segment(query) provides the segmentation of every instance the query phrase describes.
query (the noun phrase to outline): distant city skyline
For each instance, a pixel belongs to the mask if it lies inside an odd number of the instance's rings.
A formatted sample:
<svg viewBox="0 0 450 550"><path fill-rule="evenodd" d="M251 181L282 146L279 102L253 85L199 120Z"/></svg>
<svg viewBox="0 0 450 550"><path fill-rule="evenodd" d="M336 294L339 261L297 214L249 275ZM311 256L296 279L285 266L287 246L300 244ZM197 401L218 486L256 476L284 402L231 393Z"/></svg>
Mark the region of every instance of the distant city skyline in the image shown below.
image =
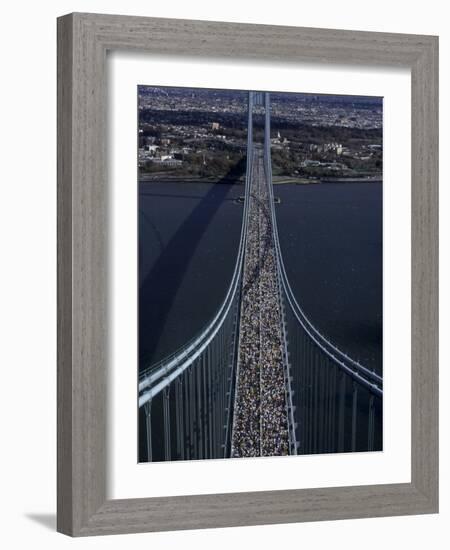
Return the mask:
<svg viewBox="0 0 450 550"><path fill-rule="evenodd" d="M283 115L293 119L299 114L316 123L320 121L320 107L341 116L345 113L350 120L338 116L333 120L321 120L328 125L336 125L347 127L381 128L382 122L382 106L383 98L376 96L362 96L334 94L321 94L297 92L271 92L271 98L272 116ZM185 103L193 110L201 110L208 106L208 103L220 99L221 105L215 103L211 106L213 111L246 112L247 91L238 90L143 86L138 86L140 102L139 109L145 108L145 96L152 95L160 96L159 103L150 105L156 110L164 110L168 108L180 110L184 105L179 103L180 96L186 99ZM297 110L287 112L287 107L299 102L302 106ZM359 115L355 121L350 118L357 114Z"/></svg>

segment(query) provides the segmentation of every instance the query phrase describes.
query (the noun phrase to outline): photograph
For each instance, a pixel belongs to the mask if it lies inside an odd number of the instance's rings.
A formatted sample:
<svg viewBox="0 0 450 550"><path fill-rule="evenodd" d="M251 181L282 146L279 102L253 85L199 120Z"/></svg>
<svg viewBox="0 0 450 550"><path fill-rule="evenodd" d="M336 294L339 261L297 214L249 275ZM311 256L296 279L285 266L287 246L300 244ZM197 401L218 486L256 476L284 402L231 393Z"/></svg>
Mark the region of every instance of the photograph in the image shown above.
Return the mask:
<svg viewBox="0 0 450 550"><path fill-rule="evenodd" d="M383 450L382 288L383 101L381 97L141 86L137 90L138 120L138 247L139 269L138 462L147 462L375 451Z"/></svg>

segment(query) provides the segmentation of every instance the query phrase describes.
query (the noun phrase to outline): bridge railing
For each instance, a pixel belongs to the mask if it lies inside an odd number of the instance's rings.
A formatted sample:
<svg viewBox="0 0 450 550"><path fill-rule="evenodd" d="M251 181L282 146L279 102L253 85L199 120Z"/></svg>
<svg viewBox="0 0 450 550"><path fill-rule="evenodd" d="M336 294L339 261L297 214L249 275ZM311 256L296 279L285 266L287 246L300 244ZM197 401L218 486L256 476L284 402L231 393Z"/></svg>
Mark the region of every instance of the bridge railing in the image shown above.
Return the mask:
<svg viewBox="0 0 450 550"><path fill-rule="evenodd" d="M249 92L249 106L247 152L247 166L242 228L233 276L225 297L215 316L199 334L176 352L141 372L138 381L141 440L147 443L142 445L139 452L141 461L208 458L219 458L229 453L233 404L232 400L237 348L238 321L243 260L247 230L250 181L252 176L252 153L253 133L252 114L253 94Z"/></svg>
<svg viewBox="0 0 450 550"><path fill-rule="evenodd" d="M316 329L300 307L290 285L283 260L276 220L273 186L269 185L271 200L271 213L273 220L274 234L282 298L282 304L287 343L288 366L288 388L298 453L302 454L381 449L382 419L382 376L354 360L341 350ZM270 150L270 108L269 95L266 94L265 167L268 182L272 182L272 172Z"/></svg>

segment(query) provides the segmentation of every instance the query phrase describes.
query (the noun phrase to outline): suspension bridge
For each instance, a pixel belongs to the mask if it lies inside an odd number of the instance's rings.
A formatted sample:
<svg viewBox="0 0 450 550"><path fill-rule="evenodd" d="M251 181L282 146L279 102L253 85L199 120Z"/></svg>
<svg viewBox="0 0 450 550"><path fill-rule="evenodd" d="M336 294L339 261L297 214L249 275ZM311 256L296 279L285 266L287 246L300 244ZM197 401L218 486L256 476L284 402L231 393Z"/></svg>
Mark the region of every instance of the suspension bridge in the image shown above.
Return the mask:
<svg viewBox="0 0 450 550"><path fill-rule="evenodd" d="M300 307L289 283L279 241L272 181L270 127L270 97L268 93L249 92L246 180L241 235L233 275L221 306L200 334L170 356L140 372L138 385L140 422L145 426L146 452L139 461L151 461L286 455L377 450L382 449L382 376L346 355L316 329ZM264 113L264 143L254 143L254 113Z"/></svg>

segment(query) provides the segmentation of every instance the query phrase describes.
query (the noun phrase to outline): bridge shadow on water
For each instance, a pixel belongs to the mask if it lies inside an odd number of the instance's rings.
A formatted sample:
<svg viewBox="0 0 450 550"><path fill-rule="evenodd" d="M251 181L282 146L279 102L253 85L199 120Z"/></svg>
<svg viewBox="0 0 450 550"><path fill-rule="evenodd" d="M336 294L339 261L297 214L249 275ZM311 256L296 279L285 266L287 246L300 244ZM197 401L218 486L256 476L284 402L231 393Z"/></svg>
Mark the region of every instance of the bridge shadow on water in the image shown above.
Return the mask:
<svg viewBox="0 0 450 550"><path fill-rule="evenodd" d="M152 362L166 324L167 318L172 308L176 296L195 251L208 227L218 210L234 187L231 182L238 184L238 178L246 172L246 157L244 156L224 177L217 181L207 193L202 197L189 215L181 224L171 239L163 248L150 272L142 282L139 292L139 370L148 367Z"/></svg>
<svg viewBox="0 0 450 550"><path fill-rule="evenodd" d="M180 199L191 200L195 201L204 198L202 195L184 195L179 193L175 194L163 193L149 193L145 191L140 191L140 196L147 196L165 198L175 198ZM235 199L231 198L227 198L222 201L235 201ZM205 182L208 183L212 183L216 184L218 182ZM192 183L204 183L202 182L197 182L193 181ZM232 183L231 181L225 182L223 183ZM220 182L224 182L221 179ZM167 183L171 183L170 181Z"/></svg>

